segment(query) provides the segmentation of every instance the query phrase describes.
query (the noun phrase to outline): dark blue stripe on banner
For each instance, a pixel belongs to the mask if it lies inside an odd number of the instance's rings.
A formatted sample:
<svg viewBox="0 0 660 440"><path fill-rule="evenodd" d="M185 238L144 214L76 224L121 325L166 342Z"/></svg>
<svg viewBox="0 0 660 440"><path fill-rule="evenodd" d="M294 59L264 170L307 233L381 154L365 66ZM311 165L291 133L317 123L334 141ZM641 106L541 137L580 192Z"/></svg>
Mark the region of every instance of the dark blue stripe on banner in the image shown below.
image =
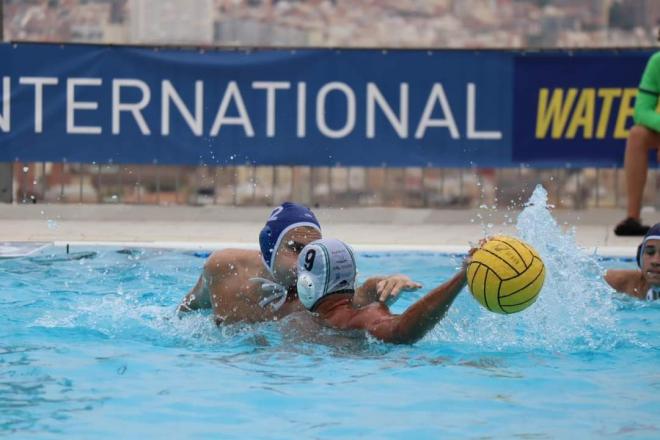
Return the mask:
<svg viewBox="0 0 660 440"><path fill-rule="evenodd" d="M562 52L519 55L515 57L513 161L545 166L622 166L627 134L633 123L634 100L644 67L652 52L632 51Z"/></svg>

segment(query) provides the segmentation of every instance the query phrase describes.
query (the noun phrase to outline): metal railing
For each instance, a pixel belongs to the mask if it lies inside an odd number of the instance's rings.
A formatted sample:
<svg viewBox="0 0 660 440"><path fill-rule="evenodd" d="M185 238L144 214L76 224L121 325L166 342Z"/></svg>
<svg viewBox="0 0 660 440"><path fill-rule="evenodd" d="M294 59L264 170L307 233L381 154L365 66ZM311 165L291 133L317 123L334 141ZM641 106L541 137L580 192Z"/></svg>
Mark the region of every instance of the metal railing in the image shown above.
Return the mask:
<svg viewBox="0 0 660 440"><path fill-rule="evenodd" d="M13 167L13 200L17 203L112 203L165 205L176 204L198 205L259 206L275 205L287 200L294 200L314 206L389 206L423 208L468 208L483 205L503 207L523 203L537 184L543 184L549 194L549 202L560 208L583 209L593 207L625 208L625 184L623 170L615 168L551 169L516 168L497 169L489 168L392 168L273 166L234 166L230 167L49 163L28 163L14 162ZM658 207L658 170L651 169L644 194L646 206Z"/></svg>

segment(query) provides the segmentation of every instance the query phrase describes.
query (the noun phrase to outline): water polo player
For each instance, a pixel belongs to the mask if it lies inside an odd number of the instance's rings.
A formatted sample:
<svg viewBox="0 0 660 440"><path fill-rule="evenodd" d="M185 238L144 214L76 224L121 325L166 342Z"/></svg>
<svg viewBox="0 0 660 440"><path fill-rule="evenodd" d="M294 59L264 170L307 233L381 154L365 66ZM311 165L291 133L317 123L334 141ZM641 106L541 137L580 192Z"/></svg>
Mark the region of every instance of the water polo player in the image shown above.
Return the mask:
<svg viewBox="0 0 660 440"><path fill-rule="evenodd" d="M656 300L660 298L660 222L649 229L637 251L637 263L640 270L608 270L604 277L608 284L614 289L619 292L627 294L640 299L652 300Z"/></svg>
<svg viewBox="0 0 660 440"><path fill-rule="evenodd" d="M213 253L204 264L203 271L196 284L184 298L179 307L179 311L183 312L200 309L211 308L217 323L256 322L279 318L295 311L304 310L296 298L296 263L298 255L304 246L313 241L322 238L320 224L311 210L303 205L287 202L273 210L259 236L260 251L243 249L224 249Z"/></svg>
<svg viewBox="0 0 660 440"><path fill-rule="evenodd" d="M311 210L303 205L287 202L273 210L259 236L260 251L241 249L226 249L214 252L207 260L196 284L184 298L178 308L179 313L202 309L212 309L217 323L256 322L278 319L296 311L305 311L296 296L296 264L298 255L304 246L321 237L320 224ZM406 288L408 279L394 276L372 281L375 289L361 291L355 298L356 305L365 305L377 300L390 301Z"/></svg>
<svg viewBox="0 0 660 440"><path fill-rule="evenodd" d="M386 342L408 344L418 341L443 318L456 297L466 284L466 273L465 266L447 282L437 287L413 304L401 315L393 315L383 301L377 301L363 306L354 302L355 295L370 297L382 281L375 278L370 279L361 287L355 290L356 267L352 250L343 242L333 239L321 239L305 246L298 259L298 293L300 301L306 308L317 315L325 325L341 330L364 330L376 338ZM408 280L411 289L419 285Z"/></svg>

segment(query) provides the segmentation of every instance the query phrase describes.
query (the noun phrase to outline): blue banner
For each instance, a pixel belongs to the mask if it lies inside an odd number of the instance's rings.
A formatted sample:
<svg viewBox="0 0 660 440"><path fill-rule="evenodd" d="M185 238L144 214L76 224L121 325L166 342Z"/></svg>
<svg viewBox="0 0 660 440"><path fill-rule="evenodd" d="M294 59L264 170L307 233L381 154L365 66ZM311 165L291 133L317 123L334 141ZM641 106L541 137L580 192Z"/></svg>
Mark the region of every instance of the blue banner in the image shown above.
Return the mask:
<svg viewBox="0 0 660 440"><path fill-rule="evenodd" d="M571 162L596 165L621 164L626 129L633 123L629 110L648 52L606 52L522 54L510 51L342 50L202 50L82 45L0 44L0 161L62 161L92 163L253 165L505 167L523 163L543 165Z"/></svg>
<svg viewBox="0 0 660 440"><path fill-rule="evenodd" d="M626 51L576 52L522 54L515 56L513 161L533 164L539 166L620 166L623 162L626 136L633 123L634 100L645 65L652 51Z"/></svg>

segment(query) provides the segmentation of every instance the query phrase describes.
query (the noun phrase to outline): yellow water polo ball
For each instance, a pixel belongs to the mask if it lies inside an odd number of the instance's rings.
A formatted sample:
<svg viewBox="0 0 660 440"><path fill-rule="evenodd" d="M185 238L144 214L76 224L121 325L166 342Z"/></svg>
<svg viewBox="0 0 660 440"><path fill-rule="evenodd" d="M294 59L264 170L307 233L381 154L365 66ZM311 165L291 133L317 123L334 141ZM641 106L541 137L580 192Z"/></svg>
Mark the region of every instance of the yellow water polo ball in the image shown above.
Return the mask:
<svg viewBox="0 0 660 440"><path fill-rule="evenodd" d="M474 253L467 269L467 282L470 290L475 299L487 309L493 312L504 314L516 313L525 309L535 302L543 285L545 277L545 266L538 253L528 244L516 238L505 236L495 236L490 239Z"/></svg>

